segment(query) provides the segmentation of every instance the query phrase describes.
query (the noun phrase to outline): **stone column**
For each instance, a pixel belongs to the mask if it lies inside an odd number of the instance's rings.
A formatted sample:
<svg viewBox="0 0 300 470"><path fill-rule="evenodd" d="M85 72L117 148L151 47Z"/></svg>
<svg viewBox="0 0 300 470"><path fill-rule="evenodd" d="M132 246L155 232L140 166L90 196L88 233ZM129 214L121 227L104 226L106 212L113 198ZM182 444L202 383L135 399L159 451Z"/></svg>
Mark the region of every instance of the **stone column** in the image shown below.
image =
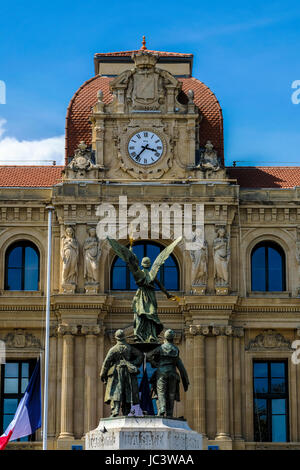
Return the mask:
<svg viewBox="0 0 300 470"><path fill-rule="evenodd" d="M99 422L100 418L104 417L104 385L102 381L100 379L100 372L102 365L104 361L104 332L105 330L103 326L99 335L97 339L97 369L96 373L97 387L97 423Z"/></svg>
<svg viewBox="0 0 300 470"><path fill-rule="evenodd" d="M85 338L83 334L79 334L75 338L74 365L74 432L75 438L81 439L84 434L84 398L85 376Z"/></svg>
<svg viewBox="0 0 300 470"><path fill-rule="evenodd" d="M190 385L187 392L184 393L185 403L185 409L184 414L188 422L189 426L193 429L194 425L193 406L194 406L193 389L194 388L192 384L194 383L193 372L193 356L194 338L187 329L185 336L185 360L183 361L188 374Z"/></svg>
<svg viewBox="0 0 300 470"><path fill-rule="evenodd" d="M203 327L194 325L190 327L190 332L194 335L193 370L193 376L194 402L193 406L194 426L194 430L200 433L204 436L206 436L206 399L205 356L205 336L209 334L209 327L205 326Z"/></svg>
<svg viewBox="0 0 300 470"><path fill-rule="evenodd" d="M61 427L59 439L74 439L73 420L74 406L73 408L74 390L74 336L77 332L77 327L73 326L59 325L59 333L63 335L63 346L62 369L61 401Z"/></svg>
<svg viewBox="0 0 300 470"><path fill-rule="evenodd" d="M84 431L85 433L96 428L98 423L97 422L97 335L101 332L101 327L98 325L88 325L82 327L82 333L86 335L85 346L85 394L84 398L85 402L84 413Z"/></svg>
<svg viewBox="0 0 300 470"><path fill-rule="evenodd" d="M217 430L216 439L223 440L231 440L229 433L229 395L228 372L228 351L227 344L226 327L213 327L212 332L216 337L216 397L217 425Z"/></svg>
<svg viewBox="0 0 300 470"><path fill-rule="evenodd" d="M63 339L62 335L58 329L57 346L57 350L56 371L57 369L56 380L57 384L56 389L56 436L59 436L61 429L61 395L62 373L62 368L63 346Z"/></svg>
<svg viewBox="0 0 300 470"><path fill-rule="evenodd" d="M243 328L233 328L233 392L233 397L234 405L233 409L234 415L234 436L235 440L243 440L242 433L242 392L241 369L241 339L244 334Z"/></svg>

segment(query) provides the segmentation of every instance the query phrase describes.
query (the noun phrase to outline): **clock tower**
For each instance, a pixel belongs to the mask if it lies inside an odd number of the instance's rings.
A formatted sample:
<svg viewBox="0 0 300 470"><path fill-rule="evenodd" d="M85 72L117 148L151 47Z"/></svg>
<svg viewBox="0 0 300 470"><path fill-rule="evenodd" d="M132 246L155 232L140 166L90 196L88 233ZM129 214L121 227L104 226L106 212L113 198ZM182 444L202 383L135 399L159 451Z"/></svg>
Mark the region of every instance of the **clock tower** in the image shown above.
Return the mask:
<svg viewBox="0 0 300 470"><path fill-rule="evenodd" d="M73 97L68 110L67 121L67 165L63 177L68 180L76 178L101 181L163 181L167 182L180 180L197 181L204 179L224 179L223 156L222 117L218 103L210 91L207 98L207 87L191 76L192 56L188 54L172 54L149 51L143 46L141 50L128 52L121 56L117 54L96 54L95 61L96 76L84 84ZM85 144L87 147L87 170L76 171L76 157ZM81 167L85 165L81 158ZM106 75L99 73L105 71Z"/></svg>

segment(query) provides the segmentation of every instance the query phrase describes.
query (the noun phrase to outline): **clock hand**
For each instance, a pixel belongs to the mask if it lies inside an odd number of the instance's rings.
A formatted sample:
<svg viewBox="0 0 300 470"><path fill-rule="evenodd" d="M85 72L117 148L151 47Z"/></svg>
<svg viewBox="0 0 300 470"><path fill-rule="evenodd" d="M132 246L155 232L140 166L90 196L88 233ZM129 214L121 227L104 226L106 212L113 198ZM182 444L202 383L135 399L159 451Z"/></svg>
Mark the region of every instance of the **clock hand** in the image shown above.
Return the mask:
<svg viewBox="0 0 300 470"><path fill-rule="evenodd" d="M142 150L141 151L137 156L138 158L144 150L147 149L148 143L146 146L142 146Z"/></svg>

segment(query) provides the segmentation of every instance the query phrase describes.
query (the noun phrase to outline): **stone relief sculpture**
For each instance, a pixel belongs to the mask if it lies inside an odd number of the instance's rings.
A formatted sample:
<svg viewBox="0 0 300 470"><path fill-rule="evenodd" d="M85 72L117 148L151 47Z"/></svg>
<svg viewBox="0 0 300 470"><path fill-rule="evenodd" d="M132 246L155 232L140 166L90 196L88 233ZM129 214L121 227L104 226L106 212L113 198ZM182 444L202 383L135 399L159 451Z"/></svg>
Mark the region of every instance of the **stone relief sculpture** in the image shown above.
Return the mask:
<svg viewBox="0 0 300 470"><path fill-rule="evenodd" d="M80 176L81 175L85 175L85 172L93 168L95 168L95 166L92 162L92 154L90 150L88 150L88 146L86 145L84 141L81 141L78 146L78 147L75 152L74 157L70 163L69 162L68 168L69 168L75 172L78 172Z"/></svg>
<svg viewBox="0 0 300 470"><path fill-rule="evenodd" d="M203 245L201 249L197 251L190 251L191 255L193 264L192 286L206 286L207 282L208 266L208 248L207 243L204 239Z"/></svg>
<svg viewBox="0 0 300 470"><path fill-rule="evenodd" d="M157 368L150 380L153 396L158 399L158 415L161 416L173 417L174 404L175 400L180 401L179 389L180 377L185 391L188 391L189 381L188 376L185 368L179 356L179 349L173 343L175 334L173 330L167 329L164 335L164 343L151 352L147 354L147 358L153 367ZM181 376L177 372L177 368Z"/></svg>
<svg viewBox="0 0 300 470"><path fill-rule="evenodd" d="M139 261L132 249L132 247L128 248L120 244L115 240L108 238L110 244L117 255L126 262L138 286L138 289L133 299L132 306L134 314L134 333L136 341L152 343L158 342L158 336L163 329L163 324L161 323L157 313L157 302L155 292L155 285L156 283L169 299L176 299L164 287L156 277L161 266L169 256L177 244L181 241L182 237L179 237L159 254L151 267L151 261L148 257L142 258L142 268L139 267Z"/></svg>
<svg viewBox="0 0 300 470"><path fill-rule="evenodd" d="M226 231L224 227L222 227L217 230L217 236L213 243L214 269L215 287L228 287L229 283L229 266L230 254L229 241L226 235Z"/></svg>
<svg viewBox="0 0 300 470"><path fill-rule="evenodd" d="M96 229L91 227L88 231L89 236L86 239L83 246L84 268L85 290L90 293L97 293L97 289L99 285L99 261L101 253L100 243L96 234Z"/></svg>
<svg viewBox="0 0 300 470"><path fill-rule="evenodd" d="M220 169L220 165L216 149L215 151L213 144L209 141L208 140L205 146L205 151L203 152L199 166L200 166L202 170L207 171L217 171Z"/></svg>
<svg viewBox="0 0 300 470"><path fill-rule="evenodd" d="M67 227L65 231L65 235L61 238L61 248L62 270L62 284L63 292L68 293L74 293L77 283L78 266L79 250L79 246L74 231L72 227Z"/></svg>
<svg viewBox="0 0 300 470"><path fill-rule="evenodd" d="M130 412L131 407L139 403L139 393L137 376L139 372L139 368L143 361L143 354L137 349L126 342L125 335L123 330L116 330L115 337L117 344L109 350L103 363L100 375L101 380L106 384L106 390L104 402L111 405L111 416L116 418L120 413L120 408L122 409L122 413L127 416Z"/></svg>

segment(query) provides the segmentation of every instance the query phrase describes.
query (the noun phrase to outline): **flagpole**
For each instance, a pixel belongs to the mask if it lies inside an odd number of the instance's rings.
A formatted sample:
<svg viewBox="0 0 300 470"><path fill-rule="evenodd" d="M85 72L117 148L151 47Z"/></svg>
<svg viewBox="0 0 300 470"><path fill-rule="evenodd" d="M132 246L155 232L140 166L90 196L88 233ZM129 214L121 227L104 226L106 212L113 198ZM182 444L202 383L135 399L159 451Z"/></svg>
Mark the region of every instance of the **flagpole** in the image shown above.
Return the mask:
<svg viewBox="0 0 300 470"><path fill-rule="evenodd" d="M49 366L49 344L50 322L50 301L51 269L51 250L52 246L51 242L52 236L52 211L54 210L54 206L49 205L45 207L48 211L48 239L47 262L47 276L46 299L46 320L45 343L45 359L44 388L44 398L43 421L43 450L47 450L47 440L48 418L48 388Z"/></svg>

